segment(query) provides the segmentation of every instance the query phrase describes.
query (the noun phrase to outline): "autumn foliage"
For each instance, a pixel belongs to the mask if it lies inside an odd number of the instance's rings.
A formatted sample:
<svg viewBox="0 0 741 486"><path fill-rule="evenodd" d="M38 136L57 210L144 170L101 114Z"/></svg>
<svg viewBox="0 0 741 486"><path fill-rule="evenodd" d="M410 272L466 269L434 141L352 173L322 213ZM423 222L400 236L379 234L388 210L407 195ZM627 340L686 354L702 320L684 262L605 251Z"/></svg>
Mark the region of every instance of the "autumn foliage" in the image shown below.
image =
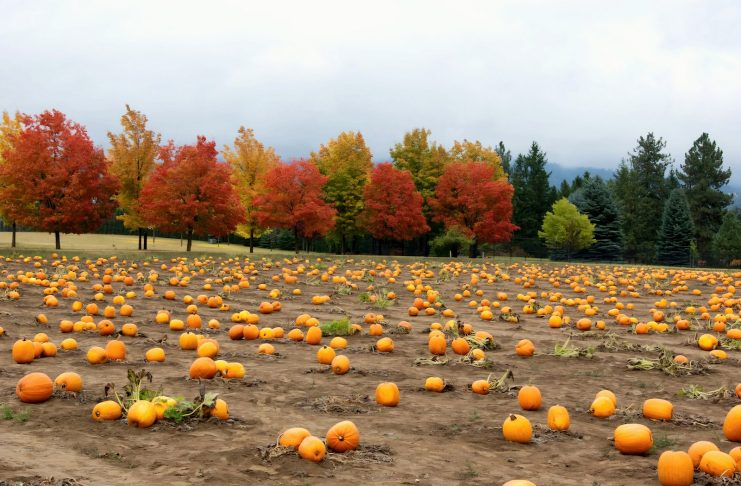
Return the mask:
<svg viewBox="0 0 741 486"><path fill-rule="evenodd" d="M171 142L162 148L159 155L163 163L156 168L142 190L139 209L145 222L168 232L184 232L188 238L187 251L191 249L192 235L208 235L223 236L232 232L237 225L245 221L244 209L230 181L230 168L225 164L218 162L215 141L208 142L204 136L199 136L195 145L185 145L177 147Z"/></svg>
<svg viewBox="0 0 741 486"><path fill-rule="evenodd" d="M0 167L0 198L3 202L3 215L10 220L38 230L56 233L56 247L60 248L59 233L93 233L112 213L116 204L113 199L117 190L117 181L108 171L108 163L102 150L94 145L83 126L67 119L64 114L56 110L42 112L39 116L22 116L23 130L10 136L9 148L2 155L4 162Z"/></svg>
<svg viewBox="0 0 741 486"><path fill-rule="evenodd" d="M423 198L415 188L414 180L409 172L396 169L389 163L383 163L378 165L372 170L370 183L364 187L364 209L361 219L367 232L375 238L383 240L408 241L430 230L427 224L422 210Z"/></svg>
<svg viewBox="0 0 741 486"><path fill-rule="evenodd" d="M504 179L495 179L495 171L491 164L484 162L449 163L440 179L435 191L435 197L429 202L436 220L445 224L446 229L456 228L468 237L479 243L496 243L510 241L513 232L519 228L511 223L513 187Z"/></svg>
<svg viewBox="0 0 741 486"><path fill-rule="evenodd" d="M266 191L254 200L254 204L259 208L255 215L257 223L262 227L292 229L296 238L296 250L298 250L298 237L311 237L324 235L334 227L337 211L322 199L322 189L328 178L320 173L315 164L307 160L298 160L290 163L278 165L266 173L264 186Z"/></svg>

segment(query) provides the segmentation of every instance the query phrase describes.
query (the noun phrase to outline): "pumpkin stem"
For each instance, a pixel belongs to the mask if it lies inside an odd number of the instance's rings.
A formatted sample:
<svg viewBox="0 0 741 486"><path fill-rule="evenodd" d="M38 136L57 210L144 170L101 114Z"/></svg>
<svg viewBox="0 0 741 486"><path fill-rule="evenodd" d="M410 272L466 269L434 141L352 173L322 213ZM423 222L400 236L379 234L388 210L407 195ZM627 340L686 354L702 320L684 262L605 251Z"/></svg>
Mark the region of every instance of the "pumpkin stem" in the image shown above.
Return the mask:
<svg viewBox="0 0 741 486"><path fill-rule="evenodd" d="M514 414L510 414L510 415L509 419L513 421L517 419L517 418Z"/></svg>

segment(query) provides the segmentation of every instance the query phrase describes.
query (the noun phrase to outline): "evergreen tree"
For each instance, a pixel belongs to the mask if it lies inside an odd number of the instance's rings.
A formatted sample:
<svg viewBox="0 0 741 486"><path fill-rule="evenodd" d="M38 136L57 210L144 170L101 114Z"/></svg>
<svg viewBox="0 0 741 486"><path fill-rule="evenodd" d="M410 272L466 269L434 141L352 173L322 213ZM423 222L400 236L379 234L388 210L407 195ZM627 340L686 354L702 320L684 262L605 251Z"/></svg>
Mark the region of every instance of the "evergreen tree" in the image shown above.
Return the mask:
<svg viewBox="0 0 741 486"><path fill-rule="evenodd" d="M578 253L575 257L580 259L604 261L618 261L622 259L623 249L623 240L618 209L606 184L600 177L589 177L583 187L572 193L571 202L576 205L580 212L586 215L595 226L594 235L596 242L587 249Z"/></svg>
<svg viewBox="0 0 741 486"><path fill-rule="evenodd" d="M664 204L668 196L669 186L665 173L671 162L670 155L662 152L667 143L661 138L656 138L652 132L645 137L641 136L638 140L638 145L625 161L621 162L612 185L613 192L618 202L625 239L624 251L626 258L646 262L653 262L656 255L656 243L658 235L658 223L661 219Z"/></svg>
<svg viewBox="0 0 741 486"><path fill-rule="evenodd" d="M723 152L710 138L707 133L703 133L694 143L690 150L685 155L685 161L677 175L687 197L695 228L695 236L700 257L705 260L710 258L714 236L721 225L726 209L732 202L732 195L724 193L721 189L729 182L732 170L723 168Z"/></svg>
<svg viewBox="0 0 741 486"><path fill-rule="evenodd" d="M728 265L735 260L741 260L741 222L738 215L733 212L728 212L724 217L722 223L714 236L712 243L712 247L716 260L724 265Z"/></svg>
<svg viewBox="0 0 741 486"><path fill-rule="evenodd" d="M558 191L559 198L569 198L570 195L572 191L571 186L568 182L568 181L564 179L562 181Z"/></svg>
<svg viewBox="0 0 741 486"><path fill-rule="evenodd" d="M511 151L506 148L501 140L495 149L501 159L502 168L509 178L511 178L511 166L512 158Z"/></svg>
<svg viewBox="0 0 741 486"><path fill-rule="evenodd" d="M520 154L515 161L510 178L515 190L513 201L513 222L521 228L512 241L534 256L545 256L547 252L546 248L538 238L538 233L544 217L557 197L557 189L549 184L550 173L546 171L546 154L542 152L537 143L533 142L529 152L525 155Z"/></svg>
<svg viewBox="0 0 741 486"><path fill-rule="evenodd" d="M675 189L670 194L664 208L658 240L656 246L656 259L660 264L669 265L690 265L691 249L693 240L694 228L687 199L682 189Z"/></svg>

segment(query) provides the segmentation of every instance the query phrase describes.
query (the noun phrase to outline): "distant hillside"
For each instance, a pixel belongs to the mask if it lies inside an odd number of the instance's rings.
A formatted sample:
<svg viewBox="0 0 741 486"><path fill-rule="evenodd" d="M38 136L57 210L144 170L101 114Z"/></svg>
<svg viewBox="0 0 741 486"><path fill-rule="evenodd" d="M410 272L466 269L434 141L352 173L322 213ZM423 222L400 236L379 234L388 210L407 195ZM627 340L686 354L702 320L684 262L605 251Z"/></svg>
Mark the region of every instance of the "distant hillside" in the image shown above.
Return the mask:
<svg viewBox="0 0 741 486"><path fill-rule="evenodd" d="M558 188L564 179L570 183L577 176L581 176L585 171L589 171L593 175L598 175L604 179L607 180L613 177L614 171L610 169L591 167L565 167L555 163L547 162L546 170L550 172L550 176L549 180L551 184ZM737 207L741 207L741 185L733 183L728 185L725 190L730 193L734 194L734 200L733 205Z"/></svg>

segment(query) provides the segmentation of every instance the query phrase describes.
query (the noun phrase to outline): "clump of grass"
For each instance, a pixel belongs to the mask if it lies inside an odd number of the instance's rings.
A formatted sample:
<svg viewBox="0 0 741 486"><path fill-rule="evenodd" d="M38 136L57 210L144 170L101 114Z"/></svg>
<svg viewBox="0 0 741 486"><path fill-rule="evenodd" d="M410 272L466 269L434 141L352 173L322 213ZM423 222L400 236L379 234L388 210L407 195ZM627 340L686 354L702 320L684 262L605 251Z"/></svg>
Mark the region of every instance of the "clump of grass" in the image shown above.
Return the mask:
<svg viewBox="0 0 741 486"><path fill-rule="evenodd" d="M350 295L352 292L352 288L348 285L340 284L335 286L334 293L337 295L343 296Z"/></svg>
<svg viewBox="0 0 741 486"><path fill-rule="evenodd" d="M23 423L27 422L30 417L31 413L28 408L21 408L17 411L5 404L0 404L0 417L4 420L14 420L18 422Z"/></svg>
<svg viewBox="0 0 741 486"><path fill-rule="evenodd" d="M345 336L353 334L352 325L347 317L320 324L320 328L323 336Z"/></svg>
<svg viewBox="0 0 741 486"><path fill-rule="evenodd" d="M665 449L672 446L676 444L676 441L667 436L658 436L654 437L652 446L650 452L653 453L660 450Z"/></svg>
<svg viewBox="0 0 741 486"><path fill-rule="evenodd" d="M379 291L375 292L365 292L360 294L359 298L361 302L370 304L375 307L384 309L389 307L393 305L394 301L387 298L387 293L383 291Z"/></svg>
<svg viewBox="0 0 741 486"><path fill-rule="evenodd" d="M637 358L631 358L628 362L628 368L634 370L660 370L666 374L673 376L684 375L702 374L706 373L706 369L704 365L697 361L690 361L684 364L678 363L673 360L673 353L663 348L659 357L655 359Z"/></svg>

